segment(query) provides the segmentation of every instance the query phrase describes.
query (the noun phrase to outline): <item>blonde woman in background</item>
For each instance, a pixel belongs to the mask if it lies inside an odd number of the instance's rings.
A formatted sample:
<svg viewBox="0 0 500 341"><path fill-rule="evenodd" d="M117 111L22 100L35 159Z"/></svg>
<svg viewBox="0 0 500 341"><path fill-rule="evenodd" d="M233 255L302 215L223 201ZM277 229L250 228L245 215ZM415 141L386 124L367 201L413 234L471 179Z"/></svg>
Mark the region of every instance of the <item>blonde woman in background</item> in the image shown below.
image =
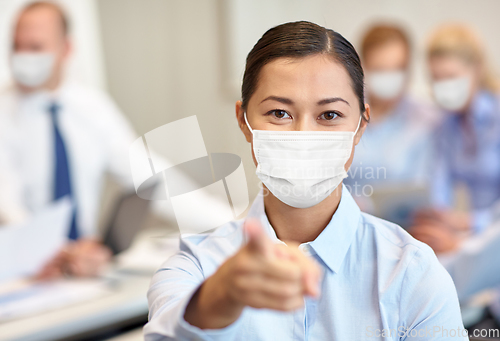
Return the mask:
<svg viewBox="0 0 500 341"><path fill-rule="evenodd" d="M491 221L491 206L500 199L500 106L497 83L486 61L484 49L476 35L468 27L458 24L450 24L440 28L432 35L428 47L428 59L432 80L433 95L437 103L446 114L446 118L436 131L435 146L435 160L432 178L432 203L435 209L418 212L413 233L416 237L430 244L438 252L449 251L457 247L458 237L465 231L476 233L481 232ZM453 211L454 190L458 184L466 188L470 204L470 212L466 213Z"/></svg>
<svg viewBox="0 0 500 341"><path fill-rule="evenodd" d="M433 84L433 92L436 101L448 115L436 133L436 154L433 177L433 203L436 209L419 212L416 218L416 225L411 230L414 237L428 244L438 253L447 253L441 260L453 279L462 303L466 303L469 298L484 289L500 285L495 269L500 260L498 231L500 227L500 132L500 107L497 82L487 64L484 49L476 35L466 26L454 24L445 26L437 30L431 38L428 48L428 58ZM487 329L500 330L500 299L494 299L486 309L480 321L472 326L468 326L470 331ZM459 183L466 186L470 203L470 211L466 213L453 211L454 189ZM472 239L467 237L476 234Z"/></svg>

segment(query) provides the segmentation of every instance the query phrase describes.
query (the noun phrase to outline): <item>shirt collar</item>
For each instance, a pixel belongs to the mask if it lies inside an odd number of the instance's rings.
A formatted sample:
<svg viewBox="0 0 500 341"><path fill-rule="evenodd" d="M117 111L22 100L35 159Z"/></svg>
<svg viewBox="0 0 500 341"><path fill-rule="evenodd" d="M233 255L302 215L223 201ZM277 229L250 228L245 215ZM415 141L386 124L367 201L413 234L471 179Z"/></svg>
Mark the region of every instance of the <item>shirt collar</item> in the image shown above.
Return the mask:
<svg viewBox="0 0 500 341"><path fill-rule="evenodd" d="M348 251L352 243L358 227L360 216L360 209L345 186L343 184L342 195L338 208L325 228L315 240L304 244L309 244L312 250L325 264L331 271L338 273ZM263 193L260 191L248 213L248 217L259 218L265 231L272 240L276 242L280 242L274 230L270 224L264 210Z"/></svg>
<svg viewBox="0 0 500 341"><path fill-rule="evenodd" d="M24 93L16 90L17 95L20 100L26 103L37 105L47 106L53 102L61 102L62 98L66 96L68 92L72 92L72 83L64 79L63 79L60 84L56 89L52 90L42 89L30 92Z"/></svg>
<svg viewBox="0 0 500 341"><path fill-rule="evenodd" d="M338 273L348 251L352 243L358 227L360 216L360 209L345 186L343 184L342 195L339 205L330 222L316 239L309 244L315 252L330 269L336 273Z"/></svg>

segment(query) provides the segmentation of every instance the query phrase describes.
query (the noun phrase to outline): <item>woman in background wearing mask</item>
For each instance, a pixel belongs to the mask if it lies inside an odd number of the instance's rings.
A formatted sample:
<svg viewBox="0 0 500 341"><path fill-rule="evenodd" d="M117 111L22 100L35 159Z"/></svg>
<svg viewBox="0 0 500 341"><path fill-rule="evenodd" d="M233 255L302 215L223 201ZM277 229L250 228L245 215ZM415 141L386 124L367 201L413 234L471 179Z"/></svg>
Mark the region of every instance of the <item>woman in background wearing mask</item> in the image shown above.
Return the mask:
<svg viewBox="0 0 500 341"><path fill-rule="evenodd" d="M429 136L439 120L439 112L433 107L411 97L408 93L411 53L410 42L406 33L399 27L387 24L372 26L363 37L361 45L361 54L366 77L367 100L371 109L371 123L356 151L356 155L349 173L350 177L346 183L360 205L370 206L368 197L373 189L399 185L414 186L423 186L426 182L427 171L430 158Z"/></svg>
<svg viewBox="0 0 500 341"><path fill-rule="evenodd" d="M446 114L446 118L436 133L436 152L432 185L433 203L436 209L419 212L415 226L412 230L413 235L432 246L436 252L449 251L457 247L460 235L465 231L474 233L481 232L491 221L491 208L496 201L500 200L500 104L497 91L498 86L486 63L484 49L475 34L467 27L457 24L451 24L438 29L430 39L428 50L428 60L433 83L432 87L435 100ZM470 212L466 213L451 210L454 204L454 191L457 185L465 185L469 200Z"/></svg>
<svg viewBox="0 0 500 341"><path fill-rule="evenodd" d="M267 31L249 53L242 85L242 100L236 103L236 117L241 130L252 147L258 176L263 184L263 191L256 199L246 219L221 226L214 233L180 239L180 252L165 262L154 276L149 292L150 321L144 328L145 340L359 340L396 338L408 340L449 340L449 334L434 331L438 328L454 332L457 339L465 340L456 293L450 278L438 262L431 249L417 241L396 225L360 212L352 197L342 184L354 156L353 150L360 140L370 117L370 109L364 102L363 72L359 57L351 44L338 33L309 22L296 22L280 25Z"/></svg>

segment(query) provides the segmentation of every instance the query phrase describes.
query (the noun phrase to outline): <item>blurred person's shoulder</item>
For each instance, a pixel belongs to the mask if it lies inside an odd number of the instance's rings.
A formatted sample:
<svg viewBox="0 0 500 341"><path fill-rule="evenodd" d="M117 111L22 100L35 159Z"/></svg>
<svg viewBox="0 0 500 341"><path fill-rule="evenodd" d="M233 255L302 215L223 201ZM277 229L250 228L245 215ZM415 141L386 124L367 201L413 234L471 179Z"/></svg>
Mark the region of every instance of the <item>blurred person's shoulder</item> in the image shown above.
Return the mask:
<svg viewBox="0 0 500 341"><path fill-rule="evenodd" d="M18 92L13 84L9 84L5 86L0 88L0 139L8 135L11 135L11 128L15 118L17 111L19 96Z"/></svg>
<svg viewBox="0 0 500 341"><path fill-rule="evenodd" d="M71 81L65 81L61 86L59 90L59 95L62 101L81 106L86 107L92 106L93 107L101 107L104 109L108 109L110 107L115 107L114 101L111 98L107 93L101 90L94 87L87 86L83 84L77 82Z"/></svg>
<svg viewBox="0 0 500 341"><path fill-rule="evenodd" d="M111 129L121 129L125 127L129 128L129 124L126 118L110 96L104 91L72 81L67 81L61 85L58 95L62 105L69 109L72 115L78 116L80 121L88 123L89 126L99 129L106 134Z"/></svg>
<svg viewBox="0 0 500 341"><path fill-rule="evenodd" d="M4 85L0 87L0 99L3 100L6 98L16 98L18 92L16 89L15 85L9 82Z"/></svg>
<svg viewBox="0 0 500 341"><path fill-rule="evenodd" d="M0 88L0 116L10 115L15 107L16 103L19 98L19 94L14 85L12 84L8 84Z"/></svg>

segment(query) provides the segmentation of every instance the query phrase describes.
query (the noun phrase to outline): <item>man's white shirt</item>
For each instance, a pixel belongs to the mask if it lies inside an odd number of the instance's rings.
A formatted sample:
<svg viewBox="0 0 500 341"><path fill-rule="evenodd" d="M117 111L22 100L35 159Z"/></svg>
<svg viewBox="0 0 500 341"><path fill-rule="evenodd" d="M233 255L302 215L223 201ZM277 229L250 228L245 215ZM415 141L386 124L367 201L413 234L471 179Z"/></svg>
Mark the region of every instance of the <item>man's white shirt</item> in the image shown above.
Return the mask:
<svg viewBox="0 0 500 341"><path fill-rule="evenodd" d="M65 83L57 91L22 94L12 88L4 90L0 95L0 218L3 223L15 223L27 217L30 213L42 208L53 200L55 163L53 126L49 106L54 102L59 104L58 123L65 145L68 158L73 193L77 207L78 228L81 235L88 236L95 234L102 187L106 174L110 174L126 187L132 187L128 151L136 136L131 126L111 99L103 93L72 83Z"/></svg>

